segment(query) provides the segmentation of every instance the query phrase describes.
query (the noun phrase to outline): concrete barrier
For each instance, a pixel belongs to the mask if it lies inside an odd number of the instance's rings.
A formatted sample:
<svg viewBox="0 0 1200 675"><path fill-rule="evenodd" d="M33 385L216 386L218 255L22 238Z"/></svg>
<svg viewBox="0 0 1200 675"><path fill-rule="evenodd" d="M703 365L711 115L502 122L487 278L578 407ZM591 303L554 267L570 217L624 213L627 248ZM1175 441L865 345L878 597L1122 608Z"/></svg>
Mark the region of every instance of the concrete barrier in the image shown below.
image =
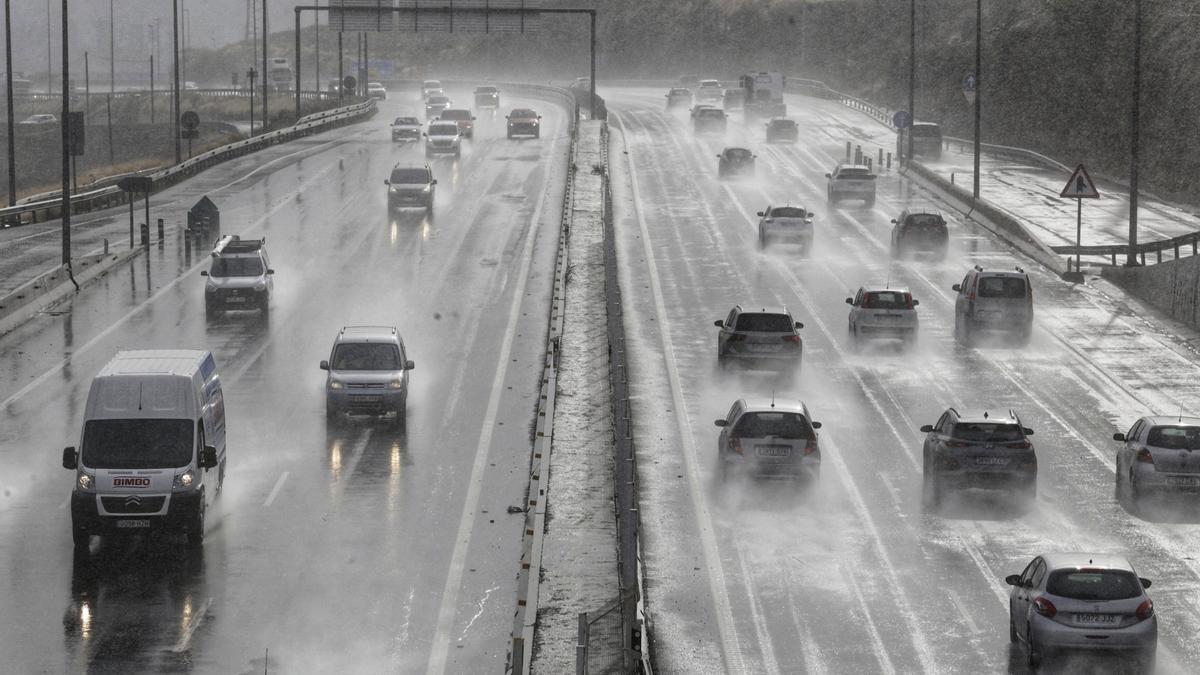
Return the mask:
<svg viewBox="0 0 1200 675"><path fill-rule="evenodd" d="M114 252L81 256L74 259L72 265L73 283L65 265L61 265L32 279L6 295L0 298L0 335L9 332L26 320L67 297L76 291L76 284L82 287L103 276L110 270L141 254L145 249L141 246Z"/></svg>
<svg viewBox="0 0 1200 675"><path fill-rule="evenodd" d="M1167 313L1173 318L1195 327L1200 327L1200 257L1192 256L1148 266L1136 267L1102 267L1102 277L1114 283L1153 306Z"/></svg>

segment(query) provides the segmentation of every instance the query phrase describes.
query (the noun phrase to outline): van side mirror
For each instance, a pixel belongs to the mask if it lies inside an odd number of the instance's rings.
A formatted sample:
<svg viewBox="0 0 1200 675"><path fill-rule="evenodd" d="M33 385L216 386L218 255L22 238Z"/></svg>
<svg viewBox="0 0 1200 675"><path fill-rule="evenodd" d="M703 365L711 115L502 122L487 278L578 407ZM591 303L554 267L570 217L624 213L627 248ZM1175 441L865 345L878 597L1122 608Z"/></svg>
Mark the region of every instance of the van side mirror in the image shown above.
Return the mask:
<svg viewBox="0 0 1200 675"><path fill-rule="evenodd" d="M891 219L891 221L889 221L893 224L897 224L898 223L897 219Z"/></svg>
<svg viewBox="0 0 1200 675"><path fill-rule="evenodd" d="M275 274L275 270L270 268L268 268L266 272L266 274L270 275L274 275Z"/></svg>
<svg viewBox="0 0 1200 675"><path fill-rule="evenodd" d="M723 328L725 323L721 320L717 320L714 322L714 326Z"/></svg>
<svg viewBox="0 0 1200 675"><path fill-rule="evenodd" d="M1124 434L1120 432L1116 432L1118 433L1114 433L1112 437L1114 441L1119 441L1123 442L1127 439Z"/></svg>
<svg viewBox="0 0 1200 675"><path fill-rule="evenodd" d="M956 292L961 292L961 285L956 283L957 284L952 285L952 290Z"/></svg>
<svg viewBox="0 0 1200 675"><path fill-rule="evenodd" d="M218 467L218 461L216 448L211 445L205 445L201 451L199 461L200 468L207 469Z"/></svg>
<svg viewBox="0 0 1200 675"><path fill-rule="evenodd" d="M1008 575L1005 579L1006 584L1013 586L1021 586L1020 575L1016 574L1011 574L1013 575Z"/></svg>
<svg viewBox="0 0 1200 675"><path fill-rule="evenodd" d="M801 322L795 322L794 325L796 329L803 329L805 325Z"/></svg>
<svg viewBox="0 0 1200 675"><path fill-rule="evenodd" d="M328 371L330 368L329 362L326 360L322 360L319 365L320 369Z"/></svg>
<svg viewBox="0 0 1200 675"><path fill-rule="evenodd" d="M411 370L415 368L415 363L411 360L406 360L405 363L405 370Z"/></svg>
<svg viewBox="0 0 1200 675"><path fill-rule="evenodd" d="M853 305L853 298L848 297L844 299L847 305L848 304Z"/></svg>
<svg viewBox="0 0 1200 675"><path fill-rule="evenodd" d="M766 212L760 211L759 211L755 213L759 217L763 217L765 213Z"/></svg>
<svg viewBox="0 0 1200 675"><path fill-rule="evenodd" d="M1150 588L1152 584L1151 580L1144 578L1139 577L1139 581L1143 588L1146 589Z"/></svg>
<svg viewBox="0 0 1200 675"><path fill-rule="evenodd" d="M430 184L433 185L437 185L438 183L437 179L433 179Z"/></svg>
<svg viewBox="0 0 1200 675"><path fill-rule="evenodd" d="M832 176L830 173L826 173L824 174L826 178L832 178Z"/></svg>
<svg viewBox="0 0 1200 675"><path fill-rule="evenodd" d="M384 184L390 186L390 180L386 179L384 180Z"/></svg>
<svg viewBox="0 0 1200 675"><path fill-rule="evenodd" d="M728 427L728 420L721 418L723 419L716 419L714 422L715 426L722 427Z"/></svg>
<svg viewBox="0 0 1200 675"><path fill-rule="evenodd" d="M209 272L206 270L202 270L200 273L201 276L205 277L209 276Z"/></svg>
<svg viewBox="0 0 1200 675"><path fill-rule="evenodd" d="M1034 434L1034 430L1030 428L1026 427L1022 429L1025 435L1032 435Z"/></svg>
<svg viewBox="0 0 1200 675"><path fill-rule="evenodd" d="M915 307L919 305L919 300L915 299L913 299L912 302L913 306Z"/></svg>
<svg viewBox="0 0 1200 675"><path fill-rule="evenodd" d="M813 421L811 424L814 429L818 429L822 428L822 423L818 421Z"/></svg>
<svg viewBox="0 0 1200 675"><path fill-rule="evenodd" d="M924 433L929 433L933 432L933 426L929 424L920 426L920 431Z"/></svg>
<svg viewBox="0 0 1200 675"><path fill-rule="evenodd" d="M74 470L78 468L78 454L74 446L64 448L62 456L62 468Z"/></svg>

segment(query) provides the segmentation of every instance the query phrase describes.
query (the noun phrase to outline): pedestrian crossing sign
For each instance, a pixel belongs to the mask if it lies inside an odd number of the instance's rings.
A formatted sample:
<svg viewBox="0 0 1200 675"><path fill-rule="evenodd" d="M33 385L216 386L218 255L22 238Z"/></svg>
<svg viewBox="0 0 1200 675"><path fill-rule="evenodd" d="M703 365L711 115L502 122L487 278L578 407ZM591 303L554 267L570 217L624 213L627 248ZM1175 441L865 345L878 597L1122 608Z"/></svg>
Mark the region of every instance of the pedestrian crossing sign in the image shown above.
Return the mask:
<svg viewBox="0 0 1200 675"><path fill-rule="evenodd" d="M1099 194L1093 181L1082 164L1080 164L1075 169L1067 183L1060 194L1061 197L1082 199L1085 198L1099 198Z"/></svg>

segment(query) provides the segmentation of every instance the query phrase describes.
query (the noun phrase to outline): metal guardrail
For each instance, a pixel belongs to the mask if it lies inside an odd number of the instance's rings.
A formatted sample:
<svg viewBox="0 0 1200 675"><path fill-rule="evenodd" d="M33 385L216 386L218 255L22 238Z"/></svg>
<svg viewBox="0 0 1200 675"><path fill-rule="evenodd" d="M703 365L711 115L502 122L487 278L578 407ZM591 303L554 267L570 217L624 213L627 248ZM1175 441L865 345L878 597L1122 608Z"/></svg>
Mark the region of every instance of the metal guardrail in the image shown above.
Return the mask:
<svg viewBox="0 0 1200 675"><path fill-rule="evenodd" d="M155 88L152 93L149 89L126 90L111 92L97 90L92 92L76 91L72 93L71 98L81 100L90 96L98 100L107 97L116 100L127 98L139 98L151 95L169 97L173 96L173 90L169 88ZM252 95L258 97L262 96L262 87L258 86L253 90L233 87L225 88L179 89L181 97L191 96L210 97L248 97ZM17 103L23 100L37 102L60 102L63 96L59 93L31 92L23 94L14 94L13 101ZM304 90L300 92L302 99L312 100L338 97L336 92ZM289 90L273 90L269 93L293 98L296 92Z"/></svg>
<svg viewBox="0 0 1200 675"><path fill-rule="evenodd" d="M222 146L195 156L177 165L148 174L155 184L155 193L215 164L276 144L290 141L360 117L374 114L376 105L373 99L356 104L312 114L304 117L292 126ZM33 202L0 209L0 223L7 227L34 223L61 217L61 195ZM72 195L71 213L76 214L126 203L131 197L114 185Z"/></svg>
<svg viewBox="0 0 1200 675"><path fill-rule="evenodd" d="M1155 253L1155 264L1164 262L1163 252L1169 250L1173 251L1173 259L1180 259L1180 250L1190 246L1192 256L1200 254L1200 232L1193 232L1169 239L1139 244L1133 247L1135 256L1141 265L1146 265L1147 253ZM1071 256L1078 254L1086 256L1100 256L1110 258L1110 265L1117 266L1117 256L1128 256L1130 248L1127 244L1110 244L1108 245L1089 245L1085 246L1063 245L1049 247L1055 252Z"/></svg>

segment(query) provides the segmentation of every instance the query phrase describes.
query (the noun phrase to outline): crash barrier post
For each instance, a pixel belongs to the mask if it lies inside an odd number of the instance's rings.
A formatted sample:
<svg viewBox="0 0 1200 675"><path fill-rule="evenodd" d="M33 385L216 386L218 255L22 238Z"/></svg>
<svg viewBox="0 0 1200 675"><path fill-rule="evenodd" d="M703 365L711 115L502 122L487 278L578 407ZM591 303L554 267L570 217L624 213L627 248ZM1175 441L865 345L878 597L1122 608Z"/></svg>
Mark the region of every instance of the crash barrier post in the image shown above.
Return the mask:
<svg viewBox="0 0 1200 675"><path fill-rule="evenodd" d="M150 244L149 225L145 222L140 222L140 242L142 247L148 249Z"/></svg>
<svg viewBox="0 0 1200 675"><path fill-rule="evenodd" d="M160 244L164 242L164 218L157 218L157 237Z"/></svg>

